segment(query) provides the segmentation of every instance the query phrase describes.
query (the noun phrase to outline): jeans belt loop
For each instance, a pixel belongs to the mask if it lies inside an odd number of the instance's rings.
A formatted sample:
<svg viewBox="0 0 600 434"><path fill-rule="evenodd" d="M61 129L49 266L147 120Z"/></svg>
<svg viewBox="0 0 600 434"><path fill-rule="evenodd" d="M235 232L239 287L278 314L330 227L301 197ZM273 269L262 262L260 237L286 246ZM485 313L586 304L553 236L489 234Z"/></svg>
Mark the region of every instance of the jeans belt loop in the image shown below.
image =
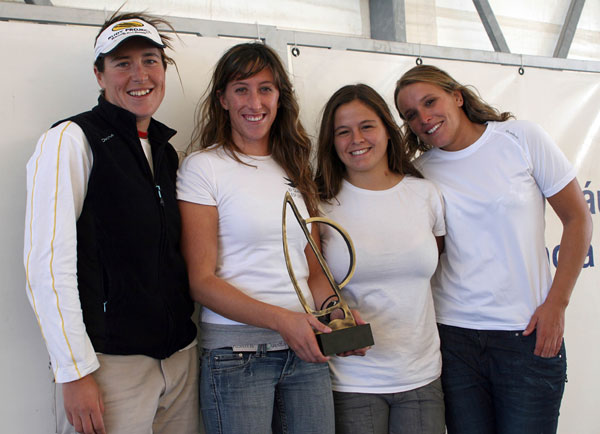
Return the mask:
<svg viewBox="0 0 600 434"><path fill-rule="evenodd" d="M259 344L256 353L256 357L263 357L266 355L267 351L267 344Z"/></svg>

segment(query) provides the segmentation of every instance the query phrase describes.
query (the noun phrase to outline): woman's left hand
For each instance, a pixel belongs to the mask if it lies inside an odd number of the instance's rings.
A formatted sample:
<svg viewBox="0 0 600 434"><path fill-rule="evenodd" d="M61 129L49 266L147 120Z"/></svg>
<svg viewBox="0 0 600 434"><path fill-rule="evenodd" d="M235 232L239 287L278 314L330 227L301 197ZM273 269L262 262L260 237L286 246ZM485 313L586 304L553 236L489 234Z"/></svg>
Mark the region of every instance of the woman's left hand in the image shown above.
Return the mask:
<svg viewBox="0 0 600 434"><path fill-rule="evenodd" d="M534 351L535 355L547 358L554 357L558 354L562 345L564 331L565 317L565 307L547 300L538 307L532 316L528 325L523 333L524 336L527 336L537 329L536 344Z"/></svg>
<svg viewBox="0 0 600 434"><path fill-rule="evenodd" d="M366 347L357 349L336 354L336 355L341 357L354 356L365 356L367 352L371 347ZM357 325L362 325L367 324L361 317L357 310L351 309L352 315L354 316Z"/></svg>
<svg viewBox="0 0 600 434"><path fill-rule="evenodd" d="M534 354L543 357L553 357L557 355L562 345L565 320L565 311L568 304L576 281L589 248L592 234L592 223L590 211L577 180L573 179L561 191L547 198L548 202L556 213L563 226L563 232L560 244L560 253L556 270L552 284L545 301L535 311L522 335L529 336L536 328L537 332L536 344Z"/></svg>

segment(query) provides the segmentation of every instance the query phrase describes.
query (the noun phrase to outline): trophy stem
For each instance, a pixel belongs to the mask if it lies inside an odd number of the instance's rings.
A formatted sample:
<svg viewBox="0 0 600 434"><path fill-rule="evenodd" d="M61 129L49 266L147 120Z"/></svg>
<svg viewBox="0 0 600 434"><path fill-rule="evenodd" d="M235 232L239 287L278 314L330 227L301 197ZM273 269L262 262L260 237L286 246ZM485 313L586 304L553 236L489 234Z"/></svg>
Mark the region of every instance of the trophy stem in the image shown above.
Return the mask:
<svg viewBox="0 0 600 434"><path fill-rule="evenodd" d="M300 302L306 312L321 318L338 309L342 310L345 318L328 321L328 326L332 329L332 333L317 333L316 338L323 355L336 354L373 345L373 338L369 324L358 325L347 304L341 295L340 290L349 282L355 271L355 251L351 239L345 230L332 220L321 217L312 217L308 219L303 219L289 192L286 192L284 200L282 218L282 231L283 247L286 266L291 280ZM322 270L335 294L338 298L338 303L334 305L321 310L315 311L308 305L295 276L289 255L289 251L287 239L287 207L289 203L292 211L316 257ZM338 231L347 244L349 250L350 260L348 273L340 284L336 282L326 262L309 231L307 223L324 223Z"/></svg>

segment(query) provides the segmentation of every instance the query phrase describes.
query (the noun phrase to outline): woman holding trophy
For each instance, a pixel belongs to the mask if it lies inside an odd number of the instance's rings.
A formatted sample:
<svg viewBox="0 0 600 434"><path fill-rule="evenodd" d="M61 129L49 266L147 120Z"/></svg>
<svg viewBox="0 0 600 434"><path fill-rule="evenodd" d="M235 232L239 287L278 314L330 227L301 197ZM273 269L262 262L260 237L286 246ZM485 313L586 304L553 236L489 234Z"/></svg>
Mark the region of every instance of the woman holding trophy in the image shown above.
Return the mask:
<svg viewBox="0 0 600 434"><path fill-rule="evenodd" d="M201 407L206 431L211 433L278 432L326 433L334 432L333 404L327 360L317 345L314 330L326 333L332 330L302 309L287 271L281 245L281 205L286 192L293 196L302 215L315 215L317 211L316 189L309 166L310 141L298 118L299 110L290 81L277 54L267 46L257 43L235 45L225 53L215 67L210 88L199 112L192 146L199 150L187 156L178 173L178 193L183 225L182 248L188 267L192 297L203 306L200 323L203 349L201 383ZM322 277L314 256L307 248L307 242L299 225L291 224L287 236L290 256L298 283L309 298L316 285L308 286ZM314 297L318 304L328 295ZM318 273L311 273L315 263Z"/></svg>
<svg viewBox="0 0 600 434"><path fill-rule="evenodd" d="M383 99L375 90L364 84L343 86L329 100L324 108L319 137L317 180L324 215L341 224L352 237L355 246L357 267L353 278L343 290L343 297L351 308L359 306L362 318L371 324L375 345L364 358L332 358L330 362L335 405L336 433L380 433L384 432L442 434L444 430L444 403L440 380L441 368L440 344L435 319L430 279L436 268L445 230L442 199L434 185L424 179L410 162L402 146L400 131ZM321 237L323 254L336 280L340 280L348 267L344 240L327 226L321 226Z"/></svg>

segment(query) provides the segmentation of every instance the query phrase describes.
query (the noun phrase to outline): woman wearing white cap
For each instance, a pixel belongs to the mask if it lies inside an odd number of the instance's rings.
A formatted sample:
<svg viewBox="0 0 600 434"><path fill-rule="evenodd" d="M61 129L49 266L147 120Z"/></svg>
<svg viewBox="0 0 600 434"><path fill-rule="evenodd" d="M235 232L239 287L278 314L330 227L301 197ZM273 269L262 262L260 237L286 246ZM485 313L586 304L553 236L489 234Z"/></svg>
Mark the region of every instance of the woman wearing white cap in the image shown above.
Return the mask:
<svg viewBox="0 0 600 434"><path fill-rule="evenodd" d="M193 311L184 261L179 251L180 218L175 197L175 178L178 161L176 153L168 141L176 132L152 118L164 98L166 65L173 61L163 53L169 38L159 33L155 25L168 22L143 14L114 14L104 25L96 39L94 73L102 90L96 108L59 122L42 136L27 166L28 191L24 256L27 275L27 292L48 348L55 380L63 388L57 388L59 401L64 397L64 410L58 406L58 432L109 433L198 433L196 328L190 318Z"/></svg>

